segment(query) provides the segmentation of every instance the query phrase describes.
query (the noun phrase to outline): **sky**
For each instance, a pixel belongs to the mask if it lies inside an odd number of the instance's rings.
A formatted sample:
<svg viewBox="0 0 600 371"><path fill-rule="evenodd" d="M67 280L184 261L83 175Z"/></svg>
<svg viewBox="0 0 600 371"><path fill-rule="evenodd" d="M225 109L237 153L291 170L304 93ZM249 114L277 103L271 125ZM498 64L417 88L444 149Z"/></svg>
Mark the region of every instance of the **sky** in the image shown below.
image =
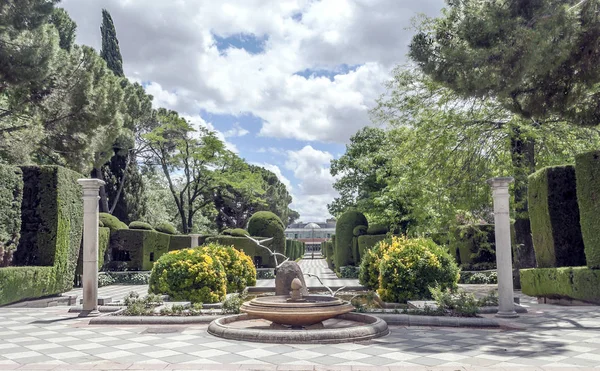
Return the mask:
<svg viewBox="0 0 600 371"><path fill-rule="evenodd" d="M411 37L411 19L420 14L437 16L444 5L442 0L73 0L63 0L60 4L77 23L77 42L101 50L101 8L111 12L116 29L127 77L144 85L148 93L154 95L154 106L174 109L194 125L203 125L217 132L230 148L247 161L273 171L288 188L294 199L291 207L299 212L301 221L323 221L330 216L326 206L338 195L331 185L335 180L329 173L330 162L343 154L350 137L363 126L373 125L368 116L378 96L385 92L384 85L396 65L404 65Z"/></svg>

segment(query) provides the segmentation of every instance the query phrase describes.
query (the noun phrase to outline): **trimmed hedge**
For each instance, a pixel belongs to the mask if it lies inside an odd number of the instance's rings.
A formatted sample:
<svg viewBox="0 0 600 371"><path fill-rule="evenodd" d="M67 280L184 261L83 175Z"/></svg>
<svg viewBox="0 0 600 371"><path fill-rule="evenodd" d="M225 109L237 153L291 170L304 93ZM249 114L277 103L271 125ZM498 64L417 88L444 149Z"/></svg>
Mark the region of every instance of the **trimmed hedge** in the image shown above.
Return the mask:
<svg viewBox="0 0 600 371"><path fill-rule="evenodd" d="M372 223L374 224L369 224L367 231L368 236L369 235L384 235L388 233L389 232L389 228L386 224Z"/></svg>
<svg viewBox="0 0 600 371"><path fill-rule="evenodd" d="M144 222L138 221L134 221L129 224L129 229L146 230L154 230L154 228L149 224Z"/></svg>
<svg viewBox="0 0 600 371"><path fill-rule="evenodd" d="M119 230L128 229L128 226L116 217L110 214L106 213L99 213L99 220L104 226L110 228L112 232L113 231Z"/></svg>
<svg viewBox="0 0 600 371"><path fill-rule="evenodd" d="M554 298L569 298L597 304L600 304L600 270L596 270L585 267L562 267L560 268L542 268L524 269L520 270L520 274L521 288L523 293L530 296Z"/></svg>
<svg viewBox="0 0 600 371"><path fill-rule="evenodd" d="M0 305L6 304L25 299L52 295L68 291L72 288L82 238L83 216L82 190L77 181L82 175L61 167L55 166L28 167L20 167L23 174L23 199L21 207L22 223L19 244L14 255L13 263L20 266L0 268Z"/></svg>
<svg viewBox="0 0 600 371"><path fill-rule="evenodd" d="M595 151L576 155L575 162L577 198L579 207L581 228L587 265L591 268L600 268L600 212L600 198L598 194L600 187L600 151Z"/></svg>
<svg viewBox="0 0 600 371"><path fill-rule="evenodd" d="M156 231L171 235L173 235L177 234L177 230L172 224L168 223L161 223L157 225L154 228Z"/></svg>
<svg viewBox="0 0 600 371"><path fill-rule="evenodd" d="M579 220L579 208L577 202L577 197L575 173L575 167L570 165L563 166L549 167L540 170L529 176L528 197L528 203L534 249L538 268L544 268L570 266L580 266L585 265L585 258L583 240Z"/></svg>
<svg viewBox="0 0 600 371"><path fill-rule="evenodd" d="M221 234L224 235L232 236L237 237L241 237L250 236L249 232L241 228L236 228L234 229L227 229L223 230Z"/></svg>
<svg viewBox="0 0 600 371"><path fill-rule="evenodd" d="M496 264L495 249L495 228L493 224L475 224L460 226L454 230L454 238L449 247L450 252L459 264L466 266L482 263Z"/></svg>
<svg viewBox="0 0 600 371"><path fill-rule="evenodd" d="M336 224L336 240L334 250L334 263L336 268L351 265L357 265L360 261L360 256L358 256L358 245L356 242L356 251L353 253L353 248L354 228L358 226L369 226L366 218L362 213L355 211L348 211L341 215Z"/></svg>
<svg viewBox="0 0 600 371"><path fill-rule="evenodd" d="M213 237L206 238L206 244L214 243L226 246L232 246L238 250L243 252L252 258L255 265L259 268L275 268L274 261L267 250L260 248L253 242L247 238L243 237L223 236L217 236ZM278 262L282 261L282 257L278 257ZM264 244L270 248L269 242Z"/></svg>
<svg viewBox="0 0 600 371"><path fill-rule="evenodd" d="M191 242L192 236L186 235L169 235L169 240L168 251L172 251L184 249L189 248L191 248L192 240Z"/></svg>
<svg viewBox="0 0 600 371"><path fill-rule="evenodd" d="M264 211L259 211L252 215L249 220L247 229L251 236L260 236L268 238L273 238L269 246L274 252L285 254L285 246L286 242L285 233L285 227L279 217L272 212ZM274 267L274 259L271 259L269 267Z"/></svg>
<svg viewBox="0 0 600 371"><path fill-rule="evenodd" d="M147 271L152 269L155 262L163 255L169 251L170 241L172 236L155 231L139 230L128 230L114 231L111 236L110 246L111 252L111 261L107 263L105 268L109 270L140 270Z"/></svg>
<svg viewBox="0 0 600 371"><path fill-rule="evenodd" d="M357 238L359 253L360 258L361 256L361 262L367 251L371 249L379 242L389 237L385 233L380 235L367 235L361 236Z"/></svg>
<svg viewBox="0 0 600 371"><path fill-rule="evenodd" d="M14 166L0 165L0 267L9 266L12 261L13 254L17 248L20 236L21 224L21 206L23 195L23 176L22 172L19 168Z"/></svg>

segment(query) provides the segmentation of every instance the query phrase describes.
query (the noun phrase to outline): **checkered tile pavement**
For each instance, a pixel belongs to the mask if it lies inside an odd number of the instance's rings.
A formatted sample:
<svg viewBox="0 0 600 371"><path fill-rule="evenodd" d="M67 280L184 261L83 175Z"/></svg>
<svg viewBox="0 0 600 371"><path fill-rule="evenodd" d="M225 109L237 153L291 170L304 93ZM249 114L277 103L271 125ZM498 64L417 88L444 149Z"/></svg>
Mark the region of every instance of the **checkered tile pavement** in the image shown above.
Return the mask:
<svg viewBox="0 0 600 371"><path fill-rule="evenodd" d="M408 369L447 367L458 369L532 367L536 369L552 367L596 367L600 365L600 316L596 307L564 308L540 305L532 308L531 313L519 319L520 324L531 328L517 331L501 330L391 327L391 335L380 339L358 343L323 345L266 344L223 340L207 334L205 326L89 326L86 319L79 319L67 313L65 307L37 309L23 308L0 308L0 369L22 368L87 369L142 368L187 369L191 368L212 369L223 366L227 369L252 368L259 370L278 369L320 369L355 370L374 365L377 370Z"/></svg>

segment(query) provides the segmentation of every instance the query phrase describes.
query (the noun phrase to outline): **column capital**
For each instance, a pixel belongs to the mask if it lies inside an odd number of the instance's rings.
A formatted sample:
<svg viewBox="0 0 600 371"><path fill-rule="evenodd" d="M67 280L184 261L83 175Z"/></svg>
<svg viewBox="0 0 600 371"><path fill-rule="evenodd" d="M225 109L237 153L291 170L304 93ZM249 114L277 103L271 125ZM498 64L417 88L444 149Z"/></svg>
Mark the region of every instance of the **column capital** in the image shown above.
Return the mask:
<svg viewBox="0 0 600 371"><path fill-rule="evenodd" d="M103 184L104 186L105 182L99 179L90 178L90 179L86 178L84 179L78 179L77 182L85 189L99 189Z"/></svg>
<svg viewBox="0 0 600 371"><path fill-rule="evenodd" d="M500 188L507 188L511 182L515 181L513 177L495 177L497 178L492 178L487 180L487 182L493 189Z"/></svg>

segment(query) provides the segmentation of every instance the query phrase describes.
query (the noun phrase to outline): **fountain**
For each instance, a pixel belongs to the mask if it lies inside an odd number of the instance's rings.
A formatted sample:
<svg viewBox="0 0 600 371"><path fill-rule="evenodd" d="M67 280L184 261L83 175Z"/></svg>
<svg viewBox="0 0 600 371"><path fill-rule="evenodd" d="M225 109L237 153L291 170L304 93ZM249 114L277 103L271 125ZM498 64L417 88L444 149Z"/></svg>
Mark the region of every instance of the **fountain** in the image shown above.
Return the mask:
<svg viewBox="0 0 600 371"><path fill-rule="evenodd" d="M259 342L286 343L335 343L368 340L389 334L387 323L379 318L364 314L351 313L354 308L351 304L333 296L315 295L303 295L302 291L306 291L300 279L294 278L291 283L291 290L290 295L282 295L259 297L243 304L240 310L243 314L216 319L209 325L208 332L212 335L228 339ZM285 264L298 264L292 261Z"/></svg>

